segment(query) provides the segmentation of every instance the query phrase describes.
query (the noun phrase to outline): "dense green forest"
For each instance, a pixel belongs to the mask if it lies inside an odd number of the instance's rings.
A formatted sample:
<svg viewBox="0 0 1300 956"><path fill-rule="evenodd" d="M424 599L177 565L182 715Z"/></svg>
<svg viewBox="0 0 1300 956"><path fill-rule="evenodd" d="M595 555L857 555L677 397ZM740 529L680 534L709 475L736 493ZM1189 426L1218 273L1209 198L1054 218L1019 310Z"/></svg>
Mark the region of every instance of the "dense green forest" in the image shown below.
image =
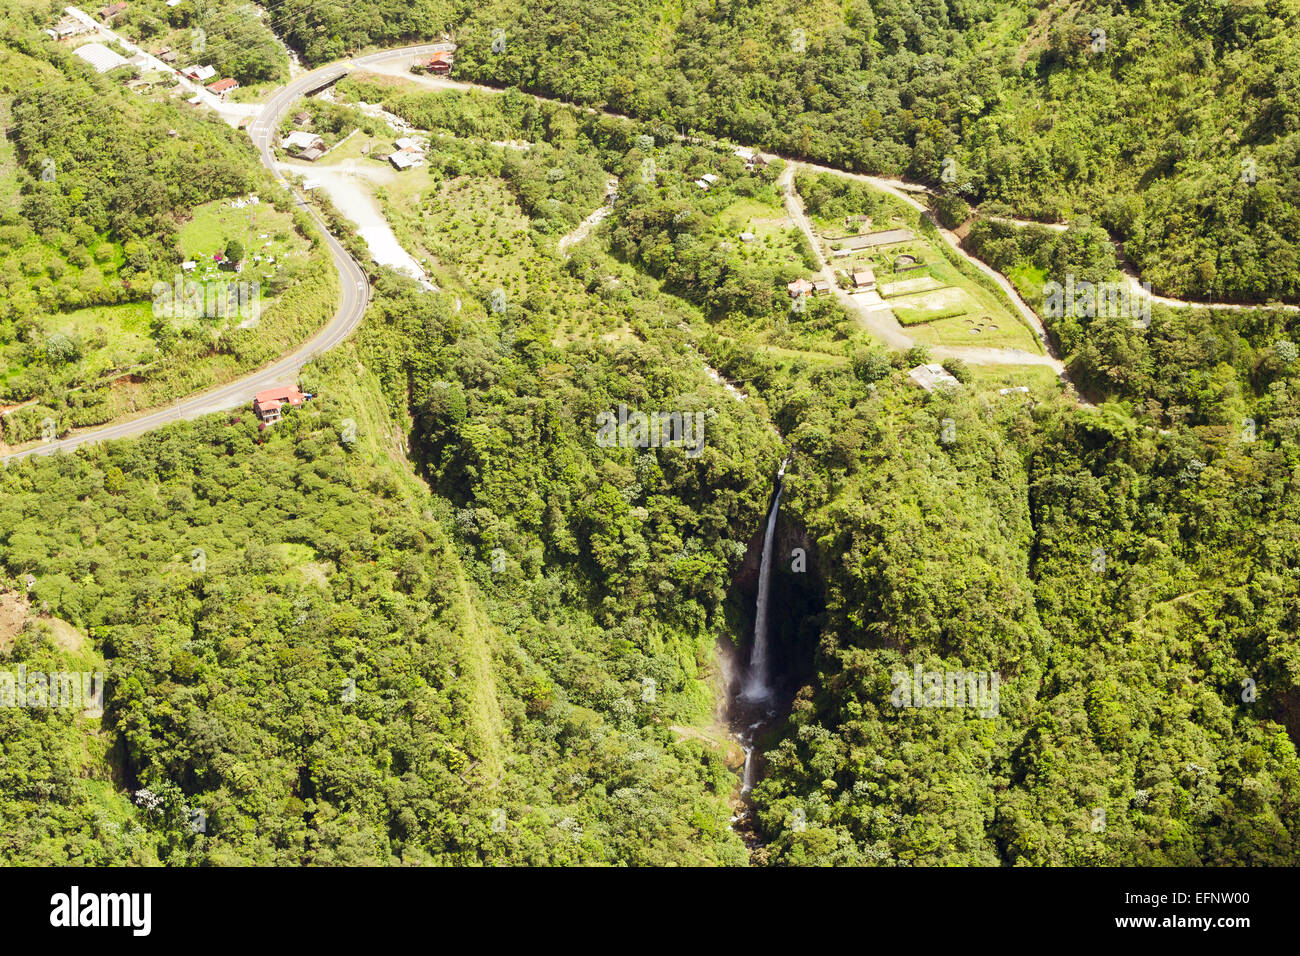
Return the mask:
<svg viewBox="0 0 1300 956"><path fill-rule="evenodd" d="M104 712L0 705L0 861L42 864L1176 865L1293 864L1300 855L1300 347L1296 313L1261 305L1233 311L1154 306L1150 319L1047 311L1041 289L1050 276L1115 281L1127 256L1161 289L1257 301L1296 296L1293 7L1075 7L972 3L493 5L363 3L327 8L281 0L267 18L312 63L362 47L455 33L457 74L609 106L634 120L508 93L432 93L358 70L307 112L331 136L384 133L356 104L377 102L428 135L428 162L374 189L398 240L427 266L437 292L366 260L364 242L326 198L314 200L373 278L373 301L353 338L305 366L299 384L317 397L264 430L247 408L60 455L13 461L0 470L0 670L103 672ZM225 124L128 94L32 36L33 19L5 33L3 195L6 400L40 399L5 416L6 435L83 402L57 317L93 305L127 305L183 259L183 236L210 208L267 186L250 146ZM963 229L966 247L1007 276L1041 315L1073 388L1048 367L944 359L958 385L926 392L908 375L931 351L883 349L847 298L825 295L795 308L785 283L817 273L817 252L785 213L781 162L750 167L729 148L674 133L703 129L849 168L904 175L947 190L938 218L956 227L967 208L1071 222L1064 231L981 218ZM772 596L784 710L765 732L749 830L738 833L740 755L727 722L729 662L744 659L753 630L756 561L779 462L787 457ZM934 234L921 213L865 183L801 172L792 181L810 215L829 222L864 215ZM899 707L896 677L917 670L997 675L997 707ZM602 443L599 416L621 407L699 420L702 442ZM291 342L335 300L317 236L299 210L275 210L306 248ZM163 365L177 366L202 336L156 332ZM561 240L607 201L609 215L579 244ZM273 356L285 342L265 339L240 360Z"/></svg>

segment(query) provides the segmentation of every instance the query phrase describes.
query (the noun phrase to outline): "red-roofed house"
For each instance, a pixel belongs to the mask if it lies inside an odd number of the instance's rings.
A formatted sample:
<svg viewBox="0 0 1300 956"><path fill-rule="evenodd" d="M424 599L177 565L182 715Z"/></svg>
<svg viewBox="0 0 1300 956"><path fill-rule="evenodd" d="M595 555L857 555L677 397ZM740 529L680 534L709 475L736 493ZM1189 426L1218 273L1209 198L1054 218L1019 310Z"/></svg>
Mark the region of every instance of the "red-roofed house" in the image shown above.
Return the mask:
<svg viewBox="0 0 1300 956"><path fill-rule="evenodd" d="M418 73L428 72L440 75L446 75L450 73L454 60L453 53L449 51L441 51L433 54L427 59L417 60L412 67L412 71Z"/></svg>
<svg viewBox="0 0 1300 956"><path fill-rule="evenodd" d="M263 423L270 424L280 420L282 416L282 411L285 406L294 407L301 405L307 400L307 396L294 386L280 386L257 393L253 404L254 410Z"/></svg>
<svg viewBox="0 0 1300 956"><path fill-rule="evenodd" d="M224 98L225 94L239 86L238 82L232 78L224 78L208 85L207 90Z"/></svg>

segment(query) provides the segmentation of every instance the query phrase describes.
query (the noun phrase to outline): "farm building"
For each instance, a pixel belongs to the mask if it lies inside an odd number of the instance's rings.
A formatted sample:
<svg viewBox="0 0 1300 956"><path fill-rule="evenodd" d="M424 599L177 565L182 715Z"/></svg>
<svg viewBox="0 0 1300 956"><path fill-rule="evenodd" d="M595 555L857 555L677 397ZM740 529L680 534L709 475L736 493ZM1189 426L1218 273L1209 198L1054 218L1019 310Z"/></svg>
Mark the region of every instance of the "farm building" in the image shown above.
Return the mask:
<svg viewBox="0 0 1300 956"><path fill-rule="evenodd" d="M861 270L854 272L852 277L855 291L869 291L875 289L876 283L874 272L869 266Z"/></svg>
<svg viewBox="0 0 1300 956"><path fill-rule="evenodd" d="M393 166L400 171L423 165L424 159L420 155L403 150L399 150L389 155L388 159Z"/></svg>
<svg viewBox="0 0 1300 956"><path fill-rule="evenodd" d="M74 50L74 54L92 66L96 72L102 74L120 67L129 65L126 59L114 51L100 43L92 42L83 45Z"/></svg>

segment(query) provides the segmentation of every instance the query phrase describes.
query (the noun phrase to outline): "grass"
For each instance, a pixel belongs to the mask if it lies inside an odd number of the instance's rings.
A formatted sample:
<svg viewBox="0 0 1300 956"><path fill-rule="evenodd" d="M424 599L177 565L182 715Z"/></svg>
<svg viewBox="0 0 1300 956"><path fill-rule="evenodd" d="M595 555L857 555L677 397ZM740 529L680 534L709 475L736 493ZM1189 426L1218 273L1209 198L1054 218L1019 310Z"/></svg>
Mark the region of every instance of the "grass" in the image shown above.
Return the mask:
<svg viewBox="0 0 1300 956"><path fill-rule="evenodd" d="M967 366L971 377L970 386L973 391L992 394L999 399L1008 400L1025 397L1019 393L1003 396L997 395L998 389L1025 386L1030 388L1029 398L1043 399L1059 393L1062 381L1050 367L1036 365L976 365L972 363Z"/></svg>
<svg viewBox="0 0 1300 956"><path fill-rule="evenodd" d="M179 229L178 243L185 257L200 263L198 279L207 271L207 278L218 278L217 271L212 266L214 253L224 250L227 240L238 239L244 246L249 260L245 268L246 273L255 264L251 261L255 255L273 256L278 264L290 257L304 257L309 247L308 242L295 232L292 213L278 211L269 203L248 205L241 209L232 208L229 200L219 200L195 207L192 218ZM254 270L268 278L273 269ZM220 273L226 278L230 273Z"/></svg>

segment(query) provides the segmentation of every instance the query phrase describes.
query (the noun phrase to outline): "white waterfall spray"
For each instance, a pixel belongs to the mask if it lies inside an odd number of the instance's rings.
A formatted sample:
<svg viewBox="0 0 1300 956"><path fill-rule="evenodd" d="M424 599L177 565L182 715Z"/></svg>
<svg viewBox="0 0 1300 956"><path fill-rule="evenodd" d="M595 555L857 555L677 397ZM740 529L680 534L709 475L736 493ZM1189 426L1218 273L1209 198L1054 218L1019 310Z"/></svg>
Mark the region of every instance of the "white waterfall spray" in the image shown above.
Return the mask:
<svg viewBox="0 0 1300 956"><path fill-rule="evenodd" d="M771 696L771 689L768 685L768 658L767 613L770 584L773 542L783 487L783 479L789 458L782 462L777 475L776 493L768 517L761 556L756 609L754 640L746 683L741 696L750 700L765 700Z"/></svg>

